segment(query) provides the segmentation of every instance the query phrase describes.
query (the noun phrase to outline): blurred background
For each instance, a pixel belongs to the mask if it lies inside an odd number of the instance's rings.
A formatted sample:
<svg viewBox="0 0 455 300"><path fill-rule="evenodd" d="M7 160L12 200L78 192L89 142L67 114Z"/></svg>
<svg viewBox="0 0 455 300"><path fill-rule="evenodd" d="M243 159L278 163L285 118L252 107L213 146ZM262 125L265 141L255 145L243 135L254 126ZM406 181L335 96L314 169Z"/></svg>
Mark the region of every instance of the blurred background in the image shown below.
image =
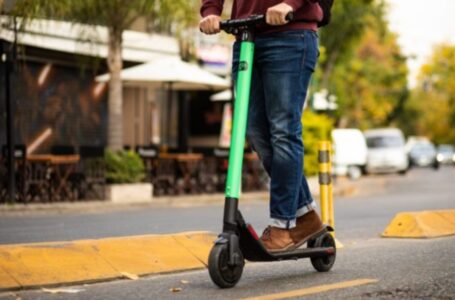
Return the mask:
<svg viewBox="0 0 455 300"><path fill-rule="evenodd" d="M0 1L0 38L1 42L0 101L0 202L37 202L114 199L114 184L141 183L129 196L149 198L155 196L222 192L226 175L232 112L230 69L233 37L223 34L205 37L198 28L200 2L195 0L106 1L38 0ZM455 10L455 2L448 0L384 0L337 0L334 5L331 25L319 30L320 44L319 63L312 80L303 117L305 152L305 172L309 177L317 174L317 142L326 138L334 141L333 174L354 179L373 173L406 173L416 167L440 168L455 164L455 22L451 15ZM247 148L242 186L245 191L259 191L268 189L268 180L254 152ZM225 0L224 18L228 18L232 1ZM9 153L14 153L14 159L8 160ZM138 196L142 188L145 196Z"/></svg>

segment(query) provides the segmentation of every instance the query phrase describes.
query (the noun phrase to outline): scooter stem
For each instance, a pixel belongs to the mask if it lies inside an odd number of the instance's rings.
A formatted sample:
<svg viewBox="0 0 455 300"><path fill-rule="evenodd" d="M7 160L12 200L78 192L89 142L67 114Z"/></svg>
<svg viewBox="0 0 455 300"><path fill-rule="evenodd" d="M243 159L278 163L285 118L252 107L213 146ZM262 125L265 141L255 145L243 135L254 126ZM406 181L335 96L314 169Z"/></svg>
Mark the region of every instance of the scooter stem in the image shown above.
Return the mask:
<svg viewBox="0 0 455 300"><path fill-rule="evenodd" d="M254 51L254 44L252 32L248 30L244 30L241 35L240 56L235 91L235 97L233 123L229 156L229 165L227 177L225 195L227 200L229 198L239 199L241 191L242 169L247 121L250 93Z"/></svg>

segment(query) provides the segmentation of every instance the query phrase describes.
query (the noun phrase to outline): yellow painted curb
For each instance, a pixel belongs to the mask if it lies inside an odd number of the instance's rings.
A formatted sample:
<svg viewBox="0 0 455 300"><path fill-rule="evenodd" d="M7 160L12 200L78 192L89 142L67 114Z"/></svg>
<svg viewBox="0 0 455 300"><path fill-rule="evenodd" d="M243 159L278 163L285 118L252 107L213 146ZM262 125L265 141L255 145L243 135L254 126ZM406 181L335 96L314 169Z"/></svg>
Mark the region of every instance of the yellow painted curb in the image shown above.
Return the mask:
<svg viewBox="0 0 455 300"><path fill-rule="evenodd" d="M5 290L29 287L34 287L97 281L122 277L126 274L141 275L204 268L207 263L207 258L216 235L205 232L188 232L179 234L163 235L152 235L67 242L38 243L0 246L0 290Z"/></svg>
<svg viewBox="0 0 455 300"><path fill-rule="evenodd" d="M406 212L397 214L393 220L390 223L382 234L383 237L410 238L433 238L451 235L455 235L455 210L443 210L439 211Z"/></svg>

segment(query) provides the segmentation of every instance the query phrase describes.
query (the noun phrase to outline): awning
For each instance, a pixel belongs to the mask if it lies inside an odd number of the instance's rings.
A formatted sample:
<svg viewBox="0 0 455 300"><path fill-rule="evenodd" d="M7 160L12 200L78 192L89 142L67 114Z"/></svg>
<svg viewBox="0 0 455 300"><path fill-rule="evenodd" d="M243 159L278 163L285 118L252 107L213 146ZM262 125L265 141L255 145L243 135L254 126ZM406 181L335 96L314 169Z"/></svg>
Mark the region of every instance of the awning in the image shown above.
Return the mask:
<svg viewBox="0 0 455 300"><path fill-rule="evenodd" d="M185 62L177 58L167 58L163 59L159 59L140 65L121 70L121 79L126 85L133 86L154 86L168 88L171 84L172 90L220 90L228 88L230 85L229 81L204 70L196 65ZM97 81L104 82L108 81L110 77L109 73L96 77Z"/></svg>

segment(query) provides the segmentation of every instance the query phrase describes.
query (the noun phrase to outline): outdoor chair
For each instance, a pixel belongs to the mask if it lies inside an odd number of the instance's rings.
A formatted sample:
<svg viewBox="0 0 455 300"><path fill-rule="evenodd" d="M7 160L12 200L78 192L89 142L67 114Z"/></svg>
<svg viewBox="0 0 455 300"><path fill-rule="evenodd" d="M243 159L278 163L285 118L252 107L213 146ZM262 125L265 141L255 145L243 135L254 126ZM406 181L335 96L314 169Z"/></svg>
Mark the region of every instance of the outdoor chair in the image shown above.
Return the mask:
<svg viewBox="0 0 455 300"><path fill-rule="evenodd" d="M26 163L26 167L24 185L24 202L28 203L31 202L47 202L53 200L52 193L52 186L51 181L52 171L50 166L48 162L45 161L41 162Z"/></svg>
<svg viewBox="0 0 455 300"><path fill-rule="evenodd" d="M81 146L79 149L79 154L81 159L78 167L77 178L77 188L80 199L96 199L105 200L106 171L106 167L104 157L105 148L101 146Z"/></svg>
<svg viewBox="0 0 455 300"><path fill-rule="evenodd" d="M15 201L26 202L26 194L27 190L26 183L27 179L26 160L26 146L21 144L15 145L14 150L15 186L16 194ZM5 144L2 148L2 162L0 168L1 183L0 184L0 199L6 199L8 195L8 170L7 166L8 154L8 149Z"/></svg>
<svg viewBox="0 0 455 300"><path fill-rule="evenodd" d="M155 161L155 170L154 175L152 181L153 185L154 195L158 196L168 194L176 194L177 190L176 183L176 169L177 167L173 159L159 158Z"/></svg>
<svg viewBox="0 0 455 300"><path fill-rule="evenodd" d="M218 161L215 156L213 147L198 147L192 148L192 152L201 153L205 156L204 157L197 175L198 186L200 191L208 193L213 193L217 191L218 182L220 177L218 173Z"/></svg>
<svg viewBox="0 0 455 300"><path fill-rule="evenodd" d="M224 192L226 179L227 175L228 165L229 153L229 149L227 148L215 148L213 151L215 158L216 156L217 162L217 172L218 176L217 185L217 191L222 192Z"/></svg>
<svg viewBox="0 0 455 300"><path fill-rule="evenodd" d="M57 178L56 169L60 166L52 166L51 180L52 200L56 198L62 200L75 200L79 198L79 192L78 185L79 175L76 170L71 171L71 173L68 178L68 182L65 185L61 192L57 192L57 185L59 184L59 180ZM69 145L52 145L50 151L51 155L77 155L76 147Z"/></svg>
<svg viewBox="0 0 455 300"><path fill-rule="evenodd" d="M154 169L154 164L157 158L158 158L159 150L158 146L154 145L150 145L146 146L136 146L135 149L136 153L141 157L144 163L146 175L146 181L151 183L154 176L155 168Z"/></svg>

